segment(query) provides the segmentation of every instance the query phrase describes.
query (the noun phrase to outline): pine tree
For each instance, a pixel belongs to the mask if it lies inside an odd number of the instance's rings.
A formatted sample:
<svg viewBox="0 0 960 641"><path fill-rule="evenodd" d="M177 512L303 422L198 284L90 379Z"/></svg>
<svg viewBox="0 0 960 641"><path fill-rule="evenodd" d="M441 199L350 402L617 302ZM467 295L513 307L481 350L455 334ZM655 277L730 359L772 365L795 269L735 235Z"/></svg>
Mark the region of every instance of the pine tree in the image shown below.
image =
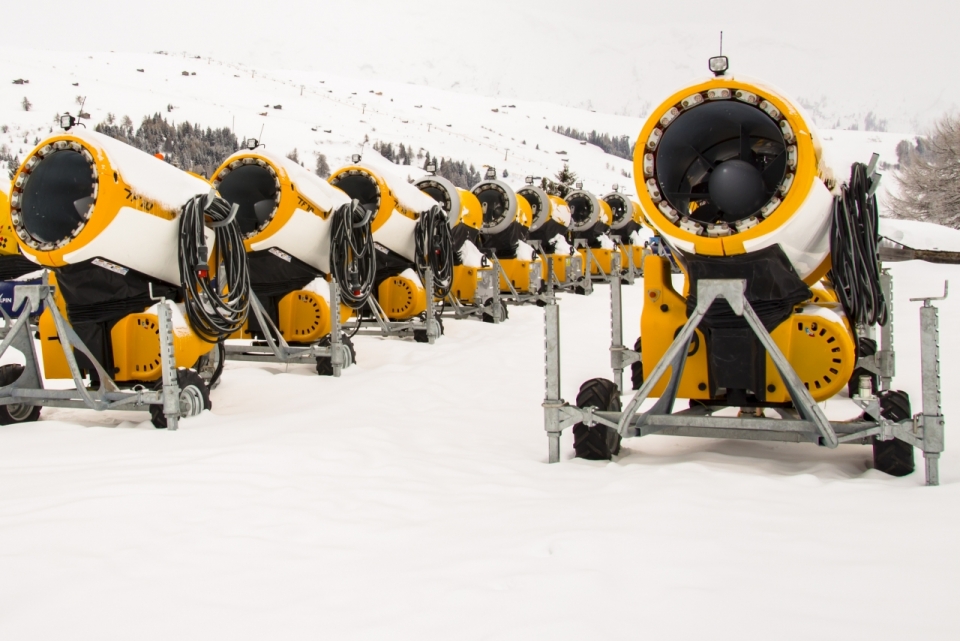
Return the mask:
<svg viewBox="0 0 960 641"><path fill-rule="evenodd" d="M568 192L571 191L571 186L577 181L577 174L570 170L568 164L564 163L563 167L555 176L555 188L556 194L562 198L565 198Z"/></svg>
<svg viewBox="0 0 960 641"><path fill-rule="evenodd" d="M286 155L287 158L295 162L295 163L299 163L300 162L299 158L298 151L295 147L293 150Z"/></svg>
<svg viewBox="0 0 960 641"><path fill-rule="evenodd" d="M325 154L320 153L317 154L316 173L319 177L325 179L329 178L331 171Z"/></svg>

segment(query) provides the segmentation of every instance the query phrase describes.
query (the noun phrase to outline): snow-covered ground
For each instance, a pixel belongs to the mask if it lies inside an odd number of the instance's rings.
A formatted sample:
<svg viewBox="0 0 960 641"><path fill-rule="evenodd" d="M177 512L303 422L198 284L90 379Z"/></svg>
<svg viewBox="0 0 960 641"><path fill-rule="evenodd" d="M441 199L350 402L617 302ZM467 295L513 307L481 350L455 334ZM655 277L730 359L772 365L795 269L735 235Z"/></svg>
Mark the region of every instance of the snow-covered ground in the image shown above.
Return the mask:
<svg viewBox="0 0 960 641"><path fill-rule="evenodd" d="M358 364L337 380L317 377L309 368L228 364L210 413L183 422L179 432L156 431L141 415L46 409L40 423L0 429L0 638L191 639L448 639L719 638L742 639L873 638L957 638L960 555L955 512L960 502L960 451L954 445L960 339L949 329L960 310L960 298L941 303L944 403L948 431L940 488L923 487L921 472L899 480L870 470L870 449L654 437L626 441L622 456L610 464L572 459L571 435L564 434L562 463L548 466L542 420L542 312L537 308L514 309L502 326L453 321L435 346L372 338L358 339ZM583 379L608 375L608 290L601 286L592 297L562 297L563 395L572 400ZM918 399L918 305L905 299L939 291L943 278L960 279L960 268L896 264L897 385ZM637 334L641 288L626 287L627 339Z"/></svg>
<svg viewBox="0 0 960 641"><path fill-rule="evenodd" d="M0 428L0 639L560 639L611 638L849 639L958 638L960 555L955 512L960 504L960 448L954 447L954 417L960 416L957 319L960 297L940 303L947 450L941 462L941 487L923 488L921 473L897 480L870 469L870 449L653 437L625 442L623 454L611 463L572 460L571 435L564 434L562 463L548 466L542 420L542 312L537 308L512 309L509 322L496 326L469 321L450 322L436 346L365 337L357 339L358 363L339 379L319 378L307 367L228 364L210 412L183 422L179 432L157 431L139 414L47 409L38 423ZM630 163L547 131L555 124L635 136L641 120L537 103L494 99L394 83L272 71L178 56L111 54L64 58L38 51L25 56L2 50L0 66L31 84L0 83L0 121L11 128L0 140L22 155L53 126L53 113L75 108L74 94L87 95L93 123L112 113L135 120L157 111L210 126L234 126L243 135L262 135L272 151L326 152L334 168L357 150L364 135L510 171L510 181L557 171L563 149L589 188L602 192L632 170ZM592 297L562 297L563 396L573 400L582 380L609 375L608 289L600 286ZM907 298L940 293L944 279L960 280L960 267L907 263L894 265L898 386L919 403L918 305ZM822 131L829 152L846 164L878 150L888 163L902 135ZM929 225L884 221L883 233L910 246L957 249L956 233ZM631 345L637 335L642 289L626 287L625 337ZM18 105L26 91L35 107L26 113Z"/></svg>

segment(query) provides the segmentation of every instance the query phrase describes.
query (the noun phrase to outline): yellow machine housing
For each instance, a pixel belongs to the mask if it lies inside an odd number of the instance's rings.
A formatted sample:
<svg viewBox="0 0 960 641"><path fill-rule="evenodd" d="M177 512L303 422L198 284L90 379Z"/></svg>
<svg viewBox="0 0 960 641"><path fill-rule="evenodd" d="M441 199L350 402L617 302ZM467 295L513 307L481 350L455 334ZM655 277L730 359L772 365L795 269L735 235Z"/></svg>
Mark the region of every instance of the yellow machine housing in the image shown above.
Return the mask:
<svg viewBox="0 0 960 641"><path fill-rule="evenodd" d="M237 219L244 237L244 245L247 252L270 252L280 260L288 262L295 259L324 274L330 274L331 230L333 212L350 203L350 198L341 191L286 157L271 153L263 148L239 151L226 159L214 173L211 182L228 202L238 205ZM278 330L289 343L314 343L327 336L332 326L328 301L317 292L306 290L294 290L285 295L277 306ZM232 338L252 338L246 327ZM350 318L349 308L341 305L341 319ZM251 272L251 281L256 284L257 274Z"/></svg>
<svg viewBox="0 0 960 641"><path fill-rule="evenodd" d="M386 314L392 320L406 320L414 317L426 311L426 293L418 277L411 271L385 279L378 288L378 301Z"/></svg>
<svg viewBox="0 0 960 641"><path fill-rule="evenodd" d="M97 260L105 269L125 273L129 268L172 285L181 286L178 262L180 208L192 197L209 192L209 184L148 154L96 132L75 129L48 138L30 152L15 175L10 200L10 220L22 252L43 266L54 269ZM110 335L117 382L152 381L160 378L158 325L157 316L146 311L128 315L115 324ZM48 378L71 378L50 311L46 309L38 322L45 373ZM213 347L184 324L174 329L175 357L178 367L190 367ZM214 233L207 229L207 246L214 250ZM57 295L58 307L69 321L63 298ZM50 274L51 285L56 283L55 273Z"/></svg>
<svg viewBox="0 0 960 641"><path fill-rule="evenodd" d="M724 75L688 87L671 96L652 112L640 134L634 157L634 171L642 213L671 247L685 252L715 256L749 253L774 245L780 246L801 278L809 285L816 283L829 269L829 228L832 205L833 173L822 161L821 143L816 132L797 106L770 87ZM751 118L753 130L741 129L744 142L719 140L713 149L726 145L748 149L751 154L761 155L774 145L770 164L783 163L782 178L758 212L732 221L703 220L697 209L711 204L699 194L710 195L705 191L689 192L688 187L676 188L677 176L661 176L660 154L665 140L674 149L688 149L691 160L681 159L688 176L708 169L695 159L696 151L683 136L687 125L704 117L707 112L725 109L746 113ZM671 152L669 163L677 164L676 152ZM668 188L661 184L662 179L670 179ZM761 128L771 131L772 136L760 133Z"/></svg>
<svg viewBox="0 0 960 641"><path fill-rule="evenodd" d="M483 222L483 212L480 202L474 194L458 187L445 178L433 174L416 180L414 185L437 202L447 214L451 229L451 233L455 240L458 236L476 247L471 239L476 239ZM483 273L492 269L491 265L485 265L481 264L464 264L454 265L451 293L460 303L471 304L476 303L476 295ZM463 244L459 249L463 260Z"/></svg>
<svg viewBox="0 0 960 641"><path fill-rule="evenodd" d="M6 190L7 186L5 181L0 180L0 256L8 256L19 255L20 252L16 234L13 228L10 216L10 206L8 194Z"/></svg>
<svg viewBox="0 0 960 641"><path fill-rule="evenodd" d="M807 303L771 332L772 337L789 361L815 400L820 401L830 398L846 387L856 365L856 352L849 326L843 313L836 305ZM686 300L673 288L670 263L667 259L649 255L644 262L644 284L645 302L641 318L642 358L644 371L650 373L665 353L678 331L686 322ZM689 350L677 397L709 401L710 395L706 342L699 328ZM791 401L785 386L768 354L766 361L766 380L765 401L774 403ZM669 372L659 382L650 395L654 397L661 395L669 378Z"/></svg>
<svg viewBox="0 0 960 641"><path fill-rule="evenodd" d="M329 183L342 190L351 198L357 199L364 207L373 212L371 227L375 243L412 263L415 259L415 233L417 222L426 211L438 206L438 202L403 179L382 168L361 164L342 168L334 172L329 179ZM411 269L383 280L377 290L377 300L390 320L406 320L426 310L426 292L420 279Z"/></svg>

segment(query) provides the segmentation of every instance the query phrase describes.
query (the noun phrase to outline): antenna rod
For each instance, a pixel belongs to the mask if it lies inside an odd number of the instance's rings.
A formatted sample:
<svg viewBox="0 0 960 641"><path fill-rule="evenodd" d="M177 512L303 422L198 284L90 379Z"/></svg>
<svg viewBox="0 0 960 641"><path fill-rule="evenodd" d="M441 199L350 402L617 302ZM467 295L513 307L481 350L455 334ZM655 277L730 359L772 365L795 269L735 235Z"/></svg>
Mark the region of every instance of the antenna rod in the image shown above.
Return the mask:
<svg viewBox="0 0 960 641"><path fill-rule="evenodd" d="M261 139L262 141L262 135L265 123L262 123L260 133L258 137L258 143Z"/></svg>
<svg viewBox="0 0 960 641"><path fill-rule="evenodd" d="M723 35L723 31L721 29L720 34L720 56L722 56Z"/></svg>

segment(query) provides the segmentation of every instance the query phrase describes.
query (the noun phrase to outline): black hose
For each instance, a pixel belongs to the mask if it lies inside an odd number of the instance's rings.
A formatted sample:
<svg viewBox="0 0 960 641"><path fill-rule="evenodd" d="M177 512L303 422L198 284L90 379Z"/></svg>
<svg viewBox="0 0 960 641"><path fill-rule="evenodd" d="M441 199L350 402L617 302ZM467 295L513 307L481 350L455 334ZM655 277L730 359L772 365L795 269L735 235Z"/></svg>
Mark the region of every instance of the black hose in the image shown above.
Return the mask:
<svg viewBox="0 0 960 641"><path fill-rule="evenodd" d="M246 322L249 308L250 281L242 233L235 218L231 219L231 205L221 198L198 195L187 202L182 209L179 224L179 266L187 317L194 332L206 342L215 343L240 330ZM215 229L216 263L213 270L208 266L209 251L206 245L205 229L208 223Z"/></svg>
<svg viewBox="0 0 960 641"><path fill-rule="evenodd" d="M887 321L887 306L880 283L879 236L879 218L876 196L871 192L872 178L867 175L867 166L862 163L853 163L849 184L842 187L842 193L834 199L831 239L831 279L847 317L852 324L868 326L876 324L885 325Z"/></svg>
<svg viewBox="0 0 960 641"><path fill-rule="evenodd" d="M341 301L355 311L364 305L372 291L374 285L376 272L376 260L372 233L370 225L371 213L361 206L358 200L354 199L351 203L345 204L334 212L332 224L330 256L331 274L339 286Z"/></svg>
<svg viewBox="0 0 960 641"><path fill-rule="evenodd" d="M421 278L425 282L426 269L429 267L433 273L434 285L434 297L443 299L449 294L452 284L453 275L454 255L447 216L439 206L435 206L422 214L417 222L415 233L415 265Z"/></svg>

